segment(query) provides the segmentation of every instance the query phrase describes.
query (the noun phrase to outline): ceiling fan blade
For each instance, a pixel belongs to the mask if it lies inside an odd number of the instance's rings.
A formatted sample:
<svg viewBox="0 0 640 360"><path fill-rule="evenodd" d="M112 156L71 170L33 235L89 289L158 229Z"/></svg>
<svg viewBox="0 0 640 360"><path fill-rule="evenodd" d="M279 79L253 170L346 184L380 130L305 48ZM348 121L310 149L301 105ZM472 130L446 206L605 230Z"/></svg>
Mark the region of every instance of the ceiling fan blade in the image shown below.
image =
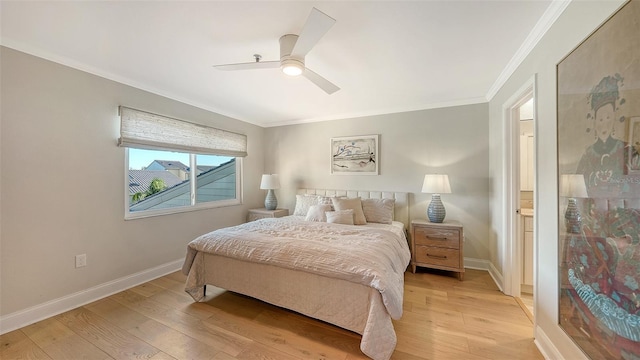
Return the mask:
<svg viewBox="0 0 640 360"><path fill-rule="evenodd" d="M324 78L316 73L307 68L303 71L303 75L312 82L323 90L328 94L332 94L340 89L339 87Z"/></svg>
<svg viewBox="0 0 640 360"><path fill-rule="evenodd" d="M264 69L267 68L280 68L280 61L258 61L260 62L240 63L232 64L216 65L212 66L219 70L227 71L238 70Z"/></svg>
<svg viewBox="0 0 640 360"><path fill-rule="evenodd" d="M315 8L313 8L302 30L292 51L291 56L303 58L316 44L337 21Z"/></svg>

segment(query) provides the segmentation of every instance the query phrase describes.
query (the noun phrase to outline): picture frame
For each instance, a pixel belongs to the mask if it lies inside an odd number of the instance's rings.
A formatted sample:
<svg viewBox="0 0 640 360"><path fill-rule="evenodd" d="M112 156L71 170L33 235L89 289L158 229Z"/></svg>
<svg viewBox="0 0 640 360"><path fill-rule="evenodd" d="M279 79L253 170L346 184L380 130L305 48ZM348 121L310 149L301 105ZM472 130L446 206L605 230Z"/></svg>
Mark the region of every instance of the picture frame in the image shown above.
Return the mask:
<svg viewBox="0 0 640 360"><path fill-rule="evenodd" d="M590 359L627 359L640 358L640 157L640 22L640 0L629 0L563 59L557 65L557 91L558 239L559 290L558 325Z"/></svg>
<svg viewBox="0 0 640 360"><path fill-rule="evenodd" d="M379 134L374 135L365 135L357 136L335 137L330 139L330 173L333 175L379 175Z"/></svg>
<svg viewBox="0 0 640 360"><path fill-rule="evenodd" d="M628 170L629 174L640 174L640 116L636 117L632 117L629 119L628 132L628 164L629 162Z"/></svg>

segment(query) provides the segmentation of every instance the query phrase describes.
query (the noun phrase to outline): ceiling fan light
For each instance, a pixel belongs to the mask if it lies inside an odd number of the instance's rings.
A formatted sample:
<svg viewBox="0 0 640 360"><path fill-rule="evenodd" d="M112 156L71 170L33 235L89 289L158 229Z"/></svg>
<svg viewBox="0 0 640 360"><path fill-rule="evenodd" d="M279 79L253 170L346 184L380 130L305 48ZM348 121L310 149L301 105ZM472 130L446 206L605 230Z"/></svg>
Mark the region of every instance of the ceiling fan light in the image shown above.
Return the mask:
<svg viewBox="0 0 640 360"><path fill-rule="evenodd" d="M282 61L281 68L282 72L290 76L297 76L303 73L304 65L298 61L291 59L289 59L287 60Z"/></svg>
<svg viewBox="0 0 640 360"><path fill-rule="evenodd" d="M292 76L297 76L301 74L302 73L302 69L299 66L291 64L292 65L287 65L282 67L282 71L287 75Z"/></svg>

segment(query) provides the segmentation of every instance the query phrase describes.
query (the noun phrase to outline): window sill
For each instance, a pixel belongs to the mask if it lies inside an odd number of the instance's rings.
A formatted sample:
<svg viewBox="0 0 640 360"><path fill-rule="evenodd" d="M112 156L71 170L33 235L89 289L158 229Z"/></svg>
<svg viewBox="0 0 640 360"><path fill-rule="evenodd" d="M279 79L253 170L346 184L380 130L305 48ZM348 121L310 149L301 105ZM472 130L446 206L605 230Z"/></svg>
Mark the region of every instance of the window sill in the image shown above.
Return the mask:
<svg viewBox="0 0 640 360"><path fill-rule="evenodd" d="M209 203L203 203L192 206L182 207L177 207L164 209L152 210L148 210L141 212L126 212L125 215L124 220L132 220L160 216L196 211L219 208L225 207L242 205L242 202L238 199L229 199L231 200L226 200Z"/></svg>

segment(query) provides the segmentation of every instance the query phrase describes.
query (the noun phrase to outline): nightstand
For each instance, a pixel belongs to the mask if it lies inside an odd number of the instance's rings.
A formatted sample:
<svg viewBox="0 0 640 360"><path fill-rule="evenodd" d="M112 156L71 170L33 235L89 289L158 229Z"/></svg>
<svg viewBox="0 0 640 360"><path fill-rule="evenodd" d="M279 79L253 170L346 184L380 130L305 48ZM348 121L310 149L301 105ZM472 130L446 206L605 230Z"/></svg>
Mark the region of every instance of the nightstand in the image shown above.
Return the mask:
<svg viewBox="0 0 640 360"><path fill-rule="evenodd" d="M265 208L261 208L259 209L250 209L247 216L247 221L253 221L264 218L277 218L287 216L289 215L289 209L282 209L268 210Z"/></svg>
<svg viewBox="0 0 640 360"><path fill-rule="evenodd" d="M446 221L442 223L432 223L426 220L411 220L411 251L412 257L411 261L412 271L415 274L417 266L458 272L458 277L461 282L464 276L463 243L464 236L462 223L455 221Z"/></svg>

